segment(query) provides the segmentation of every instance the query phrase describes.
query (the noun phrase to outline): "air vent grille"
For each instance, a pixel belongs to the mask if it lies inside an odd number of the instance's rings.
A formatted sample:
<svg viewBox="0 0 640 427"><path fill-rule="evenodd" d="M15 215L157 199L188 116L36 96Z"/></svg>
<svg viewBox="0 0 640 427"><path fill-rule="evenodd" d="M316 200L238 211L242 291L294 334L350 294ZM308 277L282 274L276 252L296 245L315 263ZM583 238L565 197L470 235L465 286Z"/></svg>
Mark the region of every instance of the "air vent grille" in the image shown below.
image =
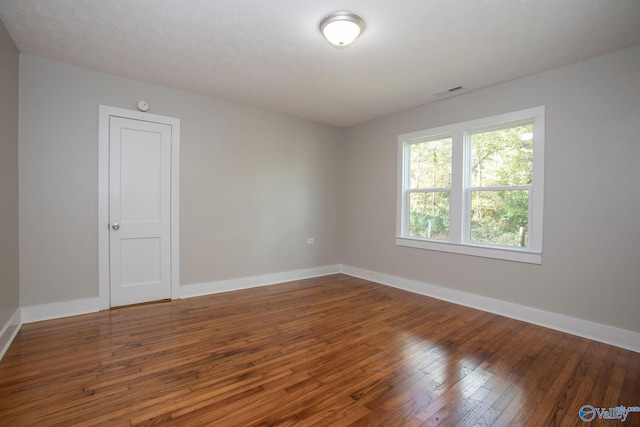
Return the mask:
<svg viewBox="0 0 640 427"><path fill-rule="evenodd" d="M451 88L441 92L435 93L434 96L438 97L442 97L448 95L449 95L457 91L464 89L464 87L462 86L457 86L452 88Z"/></svg>

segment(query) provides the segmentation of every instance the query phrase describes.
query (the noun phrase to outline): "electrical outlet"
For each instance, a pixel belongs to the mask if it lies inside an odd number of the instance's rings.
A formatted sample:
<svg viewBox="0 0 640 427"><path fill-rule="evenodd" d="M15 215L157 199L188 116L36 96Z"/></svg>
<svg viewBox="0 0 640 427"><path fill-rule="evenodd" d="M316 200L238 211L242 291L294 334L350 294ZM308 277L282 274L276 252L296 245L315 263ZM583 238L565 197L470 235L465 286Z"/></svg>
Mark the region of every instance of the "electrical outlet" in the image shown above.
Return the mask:
<svg viewBox="0 0 640 427"><path fill-rule="evenodd" d="M308 238L307 240L307 244L314 244L315 242L314 238Z"/></svg>

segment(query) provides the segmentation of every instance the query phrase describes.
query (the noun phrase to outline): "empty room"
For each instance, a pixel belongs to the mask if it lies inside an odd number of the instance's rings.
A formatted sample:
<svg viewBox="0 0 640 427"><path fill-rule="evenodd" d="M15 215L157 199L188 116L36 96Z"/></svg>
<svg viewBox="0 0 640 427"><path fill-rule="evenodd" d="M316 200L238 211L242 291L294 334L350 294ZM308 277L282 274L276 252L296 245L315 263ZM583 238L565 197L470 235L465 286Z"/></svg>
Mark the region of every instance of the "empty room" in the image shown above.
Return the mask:
<svg viewBox="0 0 640 427"><path fill-rule="evenodd" d="M640 425L640 3L636 0L398 0L301 1L297 0L107 0L0 0L0 425L15 426L590 426Z"/></svg>

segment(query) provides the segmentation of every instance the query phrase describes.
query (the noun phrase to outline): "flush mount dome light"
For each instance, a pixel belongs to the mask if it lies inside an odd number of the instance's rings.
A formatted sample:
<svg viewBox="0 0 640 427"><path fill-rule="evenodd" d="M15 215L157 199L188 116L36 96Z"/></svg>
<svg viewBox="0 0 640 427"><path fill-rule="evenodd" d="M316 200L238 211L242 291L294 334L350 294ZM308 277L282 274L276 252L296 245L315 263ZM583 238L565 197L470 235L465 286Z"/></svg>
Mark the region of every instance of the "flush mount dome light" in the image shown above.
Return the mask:
<svg viewBox="0 0 640 427"><path fill-rule="evenodd" d="M328 41L335 46L342 47L349 45L359 36L364 29L364 21L358 16L352 13L346 12L334 12L323 19L320 23L319 27L321 32Z"/></svg>

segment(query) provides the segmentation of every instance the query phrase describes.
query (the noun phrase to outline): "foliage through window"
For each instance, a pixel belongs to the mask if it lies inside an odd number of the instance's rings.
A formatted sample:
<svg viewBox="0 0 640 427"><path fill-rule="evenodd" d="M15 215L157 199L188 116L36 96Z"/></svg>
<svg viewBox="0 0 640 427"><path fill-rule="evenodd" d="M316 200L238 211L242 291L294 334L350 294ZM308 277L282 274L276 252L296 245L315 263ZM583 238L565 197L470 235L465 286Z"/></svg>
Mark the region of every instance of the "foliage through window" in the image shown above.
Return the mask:
<svg viewBox="0 0 640 427"><path fill-rule="evenodd" d="M410 170L409 209L409 235L415 236L439 239L448 239L451 178L451 168L452 140L450 136L431 139L420 139L411 142L409 146Z"/></svg>
<svg viewBox="0 0 640 427"><path fill-rule="evenodd" d="M399 136L399 179L397 244L401 245L528 262L541 263L544 141L544 106L531 109Z"/></svg>

